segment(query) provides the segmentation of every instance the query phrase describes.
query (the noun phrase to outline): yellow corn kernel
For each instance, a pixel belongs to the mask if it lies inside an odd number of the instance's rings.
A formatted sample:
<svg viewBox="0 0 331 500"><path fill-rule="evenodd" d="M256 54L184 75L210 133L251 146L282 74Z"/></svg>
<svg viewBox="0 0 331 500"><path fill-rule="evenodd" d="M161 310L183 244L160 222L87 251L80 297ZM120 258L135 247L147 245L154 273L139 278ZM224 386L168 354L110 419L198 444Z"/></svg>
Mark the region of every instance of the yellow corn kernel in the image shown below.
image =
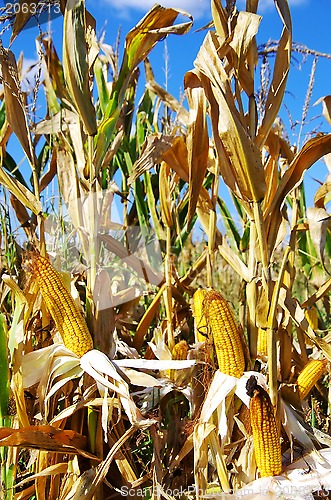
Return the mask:
<svg viewBox="0 0 331 500"><path fill-rule="evenodd" d="M250 435L252 434L252 430L251 425L249 408L244 404L242 404L240 408L239 414L238 417L239 419L243 424L248 435Z"/></svg>
<svg viewBox="0 0 331 500"><path fill-rule="evenodd" d="M282 470L282 461L280 437L274 410L269 395L263 388L258 385L255 377L251 376L246 385L247 393L251 397L249 406L251 426L252 430L256 463L261 477L276 476L281 474Z"/></svg>
<svg viewBox="0 0 331 500"><path fill-rule="evenodd" d="M297 379L297 383L299 392L300 399L302 400L306 398L315 385L322 375L325 370L326 365L327 361L326 359L322 360L310 360L300 373Z"/></svg>
<svg viewBox="0 0 331 500"><path fill-rule="evenodd" d="M205 316L203 313L203 301L206 295L207 291L204 289L199 288L195 292L193 296L193 312L195 320L195 342L203 342L206 340L207 332L207 325Z"/></svg>
<svg viewBox="0 0 331 500"><path fill-rule="evenodd" d="M305 316L307 320L310 327L314 330L318 329L318 312L316 307L311 307L305 310Z"/></svg>
<svg viewBox="0 0 331 500"><path fill-rule="evenodd" d="M40 288L43 299L50 313L61 336L65 346L78 356L80 357L93 348L93 341L85 321L74 301L74 300L66 288L61 276L51 265L49 260L36 253L31 254L32 266L32 272Z"/></svg>
<svg viewBox="0 0 331 500"><path fill-rule="evenodd" d="M266 330L262 328L258 328L257 347L257 353L261 356L267 356L268 352L267 351L267 330Z"/></svg>
<svg viewBox="0 0 331 500"><path fill-rule="evenodd" d="M213 340L217 357L219 370L224 373L232 376L240 378L244 372L245 366L245 360L242 340L239 329L236 324L233 312L228 303L222 295L215 291L208 291L203 302L203 309L207 320L208 330Z"/></svg>
<svg viewBox="0 0 331 500"><path fill-rule="evenodd" d="M181 340L176 344L175 345L172 350L172 359L175 360L186 360L189 347L186 341L185 340ZM183 375L185 379L185 370L177 370L171 369L169 372L169 378L177 384L180 384L183 379Z"/></svg>
<svg viewBox="0 0 331 500"><path fill-rule="evenodd" d="M187 359L188 347L186 340L182 340L176 344L172 350L172 359L175 360L185 360Z"/></svg>

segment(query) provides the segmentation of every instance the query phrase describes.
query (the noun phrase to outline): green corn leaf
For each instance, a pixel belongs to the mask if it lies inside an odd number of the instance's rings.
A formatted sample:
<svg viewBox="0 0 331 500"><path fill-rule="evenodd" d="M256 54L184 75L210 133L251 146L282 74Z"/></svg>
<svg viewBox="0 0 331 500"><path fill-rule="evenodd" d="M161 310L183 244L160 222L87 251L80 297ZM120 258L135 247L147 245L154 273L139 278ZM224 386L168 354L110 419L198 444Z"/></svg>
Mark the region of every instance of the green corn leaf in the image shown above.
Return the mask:
<svg viewBox="0 0 331 500"><path fill-rule="evenodd" d="M232 240L232 244L234 241L236 246L239 250L241 239L240 235L234 223L233 218L233 217L230 212L223 199L219 197L218 198L218 202L223 220L225 225L227 229L227 235L228 237L229 235Z"/></svg>
<svg viewBox="0 0 331 500"><path fill-rule="evenodd" d="M97 133L96 117L90 89L87 45L85 32L86 26L84 0L68 0L66 7L64 18L63 60L65 79L77 112L82 120L86 132L91 136Z"/></svg>
<svg viewBox="0 0 331 500"><path fill-rule="evenodd" d="M102 114L104 115L106 111L110 96L109 93L103 70L103 66L101 61L98 57L94 64L94 71L97 87L98 89L99 101Z"/></svg>

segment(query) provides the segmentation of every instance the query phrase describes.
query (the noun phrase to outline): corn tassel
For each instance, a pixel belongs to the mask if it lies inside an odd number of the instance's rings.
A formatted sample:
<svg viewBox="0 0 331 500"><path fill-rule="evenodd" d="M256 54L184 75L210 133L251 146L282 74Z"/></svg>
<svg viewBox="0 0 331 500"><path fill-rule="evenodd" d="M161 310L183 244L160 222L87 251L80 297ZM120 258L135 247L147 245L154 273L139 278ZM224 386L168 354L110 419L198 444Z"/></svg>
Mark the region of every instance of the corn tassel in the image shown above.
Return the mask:
<svg viewBox="0 0 331 500"><path fill-rule="evenodd" d="M268 355L267 348L267 330L262 328L258 328L257 347L257 353L261 356L266 356Z"/></svg>
<svg viewBox="0 0 331 500"><path fill-rule="evenodd" d="M40 288L43 299L50 313L61 336L65 346L78 356L80 357L93 348L93 341L85 321L74 301L74 300L66 288L61 276L51 265L49 260L37 254L32 254L32 272Z"/></svg>
<svg viewBox="0 0 331 500"><path fill-rule="evenodd" d="M248 395L251 396L249 409L254 446L254 450L256 462L261 477L276 476L281 474L282 470L282 461L280 437L273 407L269 395L263 388L258 385L255 377L251 376L247 383L246 387Z"/></svg>
<svg viewBox="0 0 331 500"><path fill-rule="evenodd" d="M244 372L245 366L245 359L242 341L240 333L235 321L234 315L228 303L221 294L215 291L208 291L203 303L203 310L207 320L208 330L213 340L217 357L219 370L224 373L232 376L240 378Z"/></svg>
<svg viewBox="0 0 331 500"><path fill-rule="evenodd" d="M308 395L322 375L325 370L326 362L325 358L324 360L310 360L300 373L298 377L297 382L300 400L304 400Z"/></svg>
<svg viewBox="0 0 331 500"><path fill-rule="evenodd" d="M193 298L193 310L195 321L195 338L196 342L203 342L206 340L207 332L207 325L205 316L203 313L203 301L206 296L207 292L206 290L200 288L195 291Z"/></svg>

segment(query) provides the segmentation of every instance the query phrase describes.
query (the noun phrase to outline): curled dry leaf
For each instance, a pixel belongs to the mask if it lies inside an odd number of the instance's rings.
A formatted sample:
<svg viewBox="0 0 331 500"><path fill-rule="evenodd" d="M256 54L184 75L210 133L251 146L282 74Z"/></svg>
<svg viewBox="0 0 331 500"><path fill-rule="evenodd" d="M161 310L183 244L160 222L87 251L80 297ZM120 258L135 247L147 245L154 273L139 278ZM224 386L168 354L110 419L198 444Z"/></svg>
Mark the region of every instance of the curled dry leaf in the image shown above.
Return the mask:
<svg viewBox="0 0 331 500"><path fill-rule="evenodd" d="M326 204L330 201L331 191L331 174L329 174L326 180L320 187L316 192L314 198L314 203L315 207L320 208L324 208Z"/></svg>
<svg viewBox="0 0 331 500"><path fill-rule="evenodd" d="M20 87L20 83L16 61L15 57L12 51L5 49L0 42L0 61L3 81L4 83L4 95L6 107L6 118L11 128L19 140L26 155L31 165L35 165L35 160L25 107L25 102Z"/></svg>
<svg viewBox="0 0 331 500"><path fill-rule="evenodd" d="M0 167L0 180L1 184L7 188L17 199L21 203L26 207L32 211L35 215L39 215L42 211L42 207L40 201L35 197L33 193L17 180L6 172L3 167Z"/></svg>
<svg viewBox="0 0 331 500"><path fill-rule="evenodd" d="M231 82L225 70L221 59L226 53L226 44L220 45L215 34L209 31L195 61L195 65L199 72L199 77L209 102L214 140L218 155L221 173L225 182L237 196L247 202L254 201L258 202L264 198L266 188L263 168L259 150L250 137L245 124L245 119L236 107L231 87Z"/></svg>
<svg viewBox="0 0 331 500"><path fill-rule="evenodd" d="M202 185L206 174L208 161L209 147L209 141L206 116L207 114L207 102L204 91L198 76L195 71L191 71L185 74L184 83L190 109L189 114L189 119L187 137L186 141L188 153L189 175L189 204L187 218L187 225L189 226L195 213L197 203Z"/></svg>
<svg viewBox="0 0 331 500"><path fill-rule="evenodd" d="M262 17L251 12L240 11L242 12L239 12L234 30L232 39L229 43L233 50L233 51L229 53L227 57L231 59L232 65L235 69L239 81L248 96L252 96L254 93L254 82L249 69L247 66L247 56L249 51L254 48L255 50L255 55L254 59L257 59L257 52L255 47L253 44L254 38L258 31L259 25L261 21Z"/></svg>
<svg viewBox="0 0 331 500"><path fill-rule="evenodd" d="M63 430L47 425L42 425L40 426L30 426L19 429L4 428L0 428L0 442L1 446L14 446L34 448L44 450L55 451L65 453L76 452L88 457L94 458L94 456L84 451L87 446L87 438L84 436L72 430Z"/></svg>
<svg viewBox="0 0 331 500"><path fill-rule="evenodd" d="M282 221L281 209L289 193L302 182L305 171L309 169L314 163L325 155L331 152L331 134L316 137L309 140L295 156L291 162L288 168L282 176L278 185L277 189L269 207L268 212L264 213L264 217L266 221L269 243L270 248L274 248L279 228Z"/></svg>
<svg viewBox="0 0 331 500"><path fill-rule="evenodd" d="M187 125L189 118L189 114L182 104L169 93L153 80L149 80L146 84L146 88L155 94L161 100L172 110L177 114L176 119L179 121L185 126Z"/></svg>
<svg viewBox="0 0 331 500"><path fill-rule="evenodd" d="M142 148L141 154L133 166L133 170L127 181L130 185L136 180L144 173L154 168L156 164L160 162L160 159L164 153L165 153L169 150L176 139L174 136L167 136L163 134L154 134L147 136Z"/></svg>
<svg viewBox="0 0 331 500"><path fill-rule="evenodd" d="M315 102L314 105L314 106L318 104L322 103L323 115L330 125L331 123L331 95L327 95L327 96L322 97Z"/></svg>
<svg viewBox="0 0 331 500"><path fill-rule="evenodd" d="M270 85L263 118L256 137L255 142L258 148L262 148L273 125L279 111L283 98L289 73L290 67L292 43L292 26L290 13L288 4L286 0L276 0L275 2L284 25L282 34L278 46L273 76Z"/></svg>
<svg viewBox="0 0 331 500"><path fill-rule="evenodd" d="M188 32L192 26L193 20L192 16L188 13L179 9L162 7L161 5L155 4L142 20L129 32L126 38L126 45L127 65L131 70L144 60L148 54L159 40L170 34L182 35ZM189 18L188 22L172 26L179 14Z"/></svg>

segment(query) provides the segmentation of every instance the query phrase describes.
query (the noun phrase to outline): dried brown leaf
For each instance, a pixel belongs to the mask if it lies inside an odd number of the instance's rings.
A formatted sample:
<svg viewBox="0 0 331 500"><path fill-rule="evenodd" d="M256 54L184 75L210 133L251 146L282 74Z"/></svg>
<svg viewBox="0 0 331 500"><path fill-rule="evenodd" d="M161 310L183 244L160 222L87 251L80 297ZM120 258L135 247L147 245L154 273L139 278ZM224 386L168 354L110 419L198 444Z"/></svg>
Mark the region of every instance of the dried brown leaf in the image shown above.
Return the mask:
<svg viewBox="0 0 331 500"><path fill-rule="evenodd" d="M317 291L303 303L301 305L302 309L306 309L311 307L312 306L319 300L324 296L328 294L331 288L331 278L329 278L325 283L321 285Z"/></svg>
<svg viewBox="0 0 331 500"><path fill-rule="evenodd" d="M170 187L171 179L171 171L169 166L164 160L161 164L159 175L159 188L161 211L161 217L164 225L168 227L172 227L173 223L172 212L172 208L171 185Z"/></svg>
<svg viewBox="0 0 331 500"><path fill-rule="evenodd" d="M302 329L312 342L320 349L321 349L326 358L331 362L331 345L322 339L317 336L309 325L305 313L305 309L299 303L292 295L291 292L284 287L282 287L280 291L279 299L279 303L284 310L287 311L296 325L302 328ZM307 305L308 300L305 304ZM330 284L327 282L328 286Z"/></svg>
<svg viewBox="0 0 331 500"><path fill-rule="evenodd" d="M217 33L221 40L225 40L229 33L228 20L226 12L222 5L221 0L211 0L211 8L213 20L214 25Z"/></svg>
<svg viewBox="0 0 331 500"><path fill-rule="evenodd" d="M282 102L285 90L290 67L292 40L292 29L291 18L287 0L275 0L275 2L284 26L280 41L278 46L274 70L273 77L271 82L265 107L265 112L255 140L257 146L261 149L265 142L276 118Z"/></svg>
<svg viewBox="0 0 331 500"><path fill-rule="evenodd" d="M224 180L237 196L248 202L253 201L257 202L263 199L266 187L263 168L259 150L251 139L245 125L245 120L236 108L230 82L220 60L220 49L216 35L209 32L200 50L195 63L200 72L200 78L210 105L210 110L215 144L218 153L221 171Z"/></svg>
<svg viewBox="0 0 331 500"><path fill-rule="evenodd" d="M54 112L59 111L58 104L54 98L53 93L60 99L69 102L71 102L67 87L65 83L62 65L52 41L50 38L45 38L41 40L44 50L44 66L43 70L45 74L45 84L46 96L48 97L52 96L51 100L52 104L48 100L48 104L53 111Z"/></svg>
<svg viewBox="0 0 331 500"><path fill-rule="evenodd" d="M34 448L42 450L56 451L64 453L78 453L88 457L95 458L95 457L84 450L87 446L87 438L84 436L72 430L63 430L47 425L41 425L39 426L30 426L18 429L4 428L0 428L0 442L1 446L16 446Z"/></svg>
<svg viewBox="0 0 331 500"><path fill-rule="evenodd" d="M6 107L6 118L11 128L19 140L28 159L31 165L35 165L35 158L32 145L25 107L25 102L20 87L20 83L16 61L13 52L4 48L0 42L0 61L4 86L4 95Z"/></svg>
<svg viewBox="0 0 331 500"><path fill-rule="evenodd" d="M237 20L232 39L229 43L234 50L236 57L232 57L231 61L236 70L238 79L248 96L254 95L254 81L247 66L247 55L249 50L252 46L252 43L257 32L262 18L254 13L242 11L238 15Z"/></svg>
<svg viewBox="0 0 331 500"><path fill-rule="evenodd" d="M13 177L8 174L4 169L5 168L0 167L0 183L4 186L25 206L29 209L36 215L40 214L42 211L42 207L40 202L34 195L31 191L30 191L22 184Z"/></svg>
<svg viewBox="0 0 331 500"><path fill-rule="evenodd" d="M190 116L188 126L187 139L186 141L188 153L189 175L189 204L187 218L187 225L189 226L194 216L199 195L206 173L207 169L209 149L209 141L206 116L207 114L207 103L204 91L198 76L194 71L186 72L184 83L186 93L190 109Z"/></svg>
<svg viewBox="0 0 331 500"><path fill-rule="evenodd" d="M18 6L15 9L15 13L16 13L11 36L10 43L12 44L15 39L25 26L30 19L36 12L38 13L41 7L40 5L36 6L37 2L34 0L19 0L17 3Z"/></svg>
<svg viewBox="0 0 331 500"><path fill-rule="evenodd" d="M325 96L319 99L313 104L316 105L322 102L323 115L330 125L331 123L331 95L327 95L329 96Z"/></svg>
<svg viewBox="0 0 331 500"><path fill-rule="evenodd" d="M250 12L241 11L238 15L236 25L234 31L232 40L230 42L231 47L233 48L236 53L238 57L239 67L245 59L247 55L249 49L254 38L258 31L259 25L261 21L261 16L254 14Z"/></svg>
<svg viewBox="0 0 331 500"><path fill-rule="evenodd" d="M189 182L189 175L188 156L187 147L183 136L178 136L174 138L171 147L162 153L161 157L185 182Z"/></svg>
<svg viewBox="0 0 331 500"><path fill-rule="evenodd" d="M322 208L324 208L326 203L330 200L331 186L331 174L329 174L326 180L318 189L315 194L314 199L314 203L315 207Z"/></svg>
<svg viewBox="0 0 331 500"><path fill-rule="evenodd" d="M79 123L79 119L78 114L74 112L67 109L62 109L62 110L49 118L42 120L35 125L33 129L33 132L38 135L45 134L58 134L68 130L69 125Z"/></svg>
<svg viewBox="0 0 331 500"><path fill-rule="evenodd" d="M278 232L282 219L281 208L284 203L287 196L293 189L301 183L304 173L308 169L318 160L326 154L331 152L331 134L327 135L319 136L309 140L296 155L286 171L281 178L277 190L268 210L264 215L267 221L269 244L271 249L273 249Z"/></svg>
<svg viewBox="0 0 331 500"><path fill-rule="evenodd" d="M81 195L82 195L77 176L74 160L71 153L65 149L58 149L57 154L57 164L59 184L62 195L73 224L76 229L82 228L84 227L81 203Z"/></svg>
<svg viewBox="0 0 331 500"><path fill-rule="evenodd" d="M144 173L155 167L154 166L158 163L160 163L163 154L169 150L174 142L176 140L174 136L168 136L161 134L154 134L147 137L142 147L142 151L138 159L133 166L132 172L128 179L127 183L132 184L136 180Z"/></svg>
<svg viewBox="0 0 331 500"><path fill-rule="evenodd" d="M146 84L146 88L152 92L172 110L177 114L176 119L184 125L186 126L189 118L189 115L187 111L180 102L167 91L158 84L153 80L149 80Z"/></svg>
<svg viewBox="0 0 331 500"><path fill-rule="evenodd" d="M188 32L192 26L193 20L192 16L188 13L179 9L170 8L166 8L156 3L142 20L127 34L126 41L127 65L131 70L144 60L148 54L159 40L170 34L182 35ZM189 17L190 21L172 26L179 14Z"/></svg>

